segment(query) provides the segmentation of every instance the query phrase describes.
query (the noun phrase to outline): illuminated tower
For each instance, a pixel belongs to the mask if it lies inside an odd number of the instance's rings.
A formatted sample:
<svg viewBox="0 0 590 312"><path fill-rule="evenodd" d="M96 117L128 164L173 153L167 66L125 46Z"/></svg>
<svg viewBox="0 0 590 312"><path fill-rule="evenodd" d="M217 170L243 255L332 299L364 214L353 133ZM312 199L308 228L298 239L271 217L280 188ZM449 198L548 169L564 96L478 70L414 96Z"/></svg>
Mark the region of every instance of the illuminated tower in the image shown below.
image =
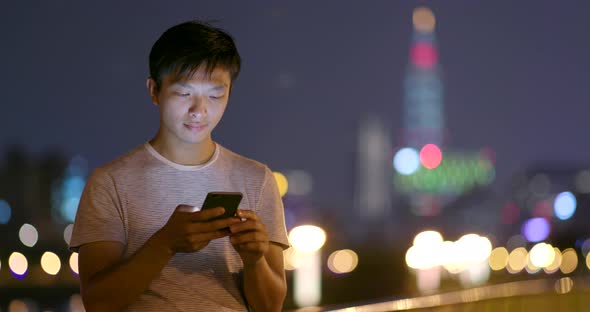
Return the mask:
<svg viewBox="0 0 590 312"><path fill-rule="evenodd" d="M444 116L443 85L440 74L439 56L435 39L435 16L429 8L420 7L414 10L413 17L414 30L412 38L412 44L409 52L410 60L404 85L403 107L404 111L404 128L393 161L395 170L394 183L397 191L407 195L413 213L420 216L432 216L439 215L445 203L476 186L489 184L494 178L493 158L488 150L474 151L454 151L446 146L446 133Z"/></svg>

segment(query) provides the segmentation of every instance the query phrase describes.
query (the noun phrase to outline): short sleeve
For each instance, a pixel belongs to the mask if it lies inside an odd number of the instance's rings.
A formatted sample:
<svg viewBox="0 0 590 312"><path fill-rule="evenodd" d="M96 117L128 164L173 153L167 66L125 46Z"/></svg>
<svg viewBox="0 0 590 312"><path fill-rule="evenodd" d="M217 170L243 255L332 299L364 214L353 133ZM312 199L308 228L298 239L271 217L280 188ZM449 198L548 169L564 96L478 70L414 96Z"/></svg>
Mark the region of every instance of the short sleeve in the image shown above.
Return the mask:
<svg viewBox="0 0 590 312"><path fill-rule="evenodd" d="M270 241L279 244L284 249L289 248L289 244L286 229L284 213L284 208L282 200L280 196L276 181L272 173L269 168L265 167L264 181L256 211L258 215L267 228L267 233Z"/></svg>
<svg viewBox="0 0 590 312"><path fill-rule="evenodd" d="M70 250L77 252L80 246L87 243L101 241L115 241L120 242L126 245L126 236L124 216L113 178L105 170L97 169L93 173L88 180L83 191L77 211L70 243Z"/></svg>

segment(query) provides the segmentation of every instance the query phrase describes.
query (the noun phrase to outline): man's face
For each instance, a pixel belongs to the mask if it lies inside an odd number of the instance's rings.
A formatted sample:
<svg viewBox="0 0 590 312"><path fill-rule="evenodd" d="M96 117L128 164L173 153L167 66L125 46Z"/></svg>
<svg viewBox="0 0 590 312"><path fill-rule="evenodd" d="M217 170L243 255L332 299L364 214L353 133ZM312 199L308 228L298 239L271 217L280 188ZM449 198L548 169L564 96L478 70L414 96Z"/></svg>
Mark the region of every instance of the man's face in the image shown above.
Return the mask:
<svg viewBox="0 0 590 312"><path fill-rule="evenodd" d="M156 92L155 83L152 79L148 79L148 87L153 102L160 107L160 132L167 142L173 144L197 144L206 142L211 140L211 133L223 116L228 101L231 81L229 71L217 67L209 77L202 68L198 70L188 79L173 82L170 75L165 76L162 82L160 90Z"/></svg>

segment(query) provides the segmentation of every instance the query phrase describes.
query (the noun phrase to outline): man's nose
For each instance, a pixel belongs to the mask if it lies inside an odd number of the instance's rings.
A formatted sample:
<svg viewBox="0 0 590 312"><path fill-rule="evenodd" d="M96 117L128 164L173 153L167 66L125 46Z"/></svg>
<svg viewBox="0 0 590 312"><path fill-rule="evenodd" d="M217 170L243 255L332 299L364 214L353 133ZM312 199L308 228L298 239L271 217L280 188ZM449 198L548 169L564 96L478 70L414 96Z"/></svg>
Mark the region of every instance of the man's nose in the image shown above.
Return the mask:
<svg viewBox="0 0 590 312"><path fill-rule="evenodd" d="M207 112L206 101L200 97L197 97L193 102L189 109L189 114L191 114L191 116L196 115L206 116Z"/></svg>

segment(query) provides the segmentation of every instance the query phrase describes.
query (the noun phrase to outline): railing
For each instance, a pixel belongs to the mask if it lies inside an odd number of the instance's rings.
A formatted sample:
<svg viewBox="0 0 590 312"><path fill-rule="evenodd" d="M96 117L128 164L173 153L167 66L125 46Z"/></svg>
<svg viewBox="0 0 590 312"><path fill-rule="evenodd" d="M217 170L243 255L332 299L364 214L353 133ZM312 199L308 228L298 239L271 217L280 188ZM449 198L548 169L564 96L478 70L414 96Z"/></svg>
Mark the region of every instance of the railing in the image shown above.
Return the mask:
<svg viewBox="0 0 590 312"><path fill-rule="evenodd" d="M317 312L321 311L350 312L405 311L409 310L420 311L526 311L540 312L551 311L557 312L590 311L590 277L563 277L562 278L530 280L493 285L412 298L398 299L374 303L356 305L344 307L311 307L299 309L293 312Z"/></svg>

